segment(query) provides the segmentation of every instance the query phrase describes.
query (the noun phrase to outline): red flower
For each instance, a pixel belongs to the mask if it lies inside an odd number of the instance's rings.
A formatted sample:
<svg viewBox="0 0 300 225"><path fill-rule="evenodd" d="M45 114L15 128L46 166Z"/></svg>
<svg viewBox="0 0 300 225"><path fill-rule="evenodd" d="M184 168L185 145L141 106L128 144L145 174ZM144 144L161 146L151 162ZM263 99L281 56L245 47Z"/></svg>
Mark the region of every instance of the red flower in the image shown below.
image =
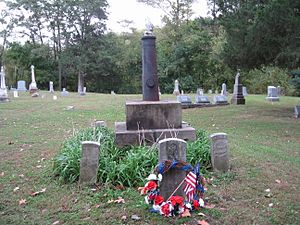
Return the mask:
<svg viewBox="0 0 300 225"><path fill-rule="evenodd" d="M167 203L163 204L161 207L161 211L165 216L169 216L170 214L170 205Z"/></svg>
<svg viewBox="0 0 300 225"><path fill-rule="evenodd" d="M173 196L168 200L170 200L173 206L175 206L177 203L178 205L183 207L184 205L184 201L183 197L179 196Z"/></svg>
<svg viewBox="0 0 300 225"><path fill-rule="evenodd" d="M156 205L160 205L163 201L164 203L164 198L162 196L158 195L158 197L157 195L154 201L154 204Z"/></svg>
<svg viewBox="0 0 300 225"><path fill-rule="evenodd" d="M157 183L154 181L150 181L146 184L145 189L145 190L149 190L148 191L157 189Z"/></svg>
<svg viewBox="0 0 300 225"><path fill-rule="evenodd" d="M193 205L195 209L195 210L199 210L200 209L200 205L198 201L197 200L193 200Z"/></svg>

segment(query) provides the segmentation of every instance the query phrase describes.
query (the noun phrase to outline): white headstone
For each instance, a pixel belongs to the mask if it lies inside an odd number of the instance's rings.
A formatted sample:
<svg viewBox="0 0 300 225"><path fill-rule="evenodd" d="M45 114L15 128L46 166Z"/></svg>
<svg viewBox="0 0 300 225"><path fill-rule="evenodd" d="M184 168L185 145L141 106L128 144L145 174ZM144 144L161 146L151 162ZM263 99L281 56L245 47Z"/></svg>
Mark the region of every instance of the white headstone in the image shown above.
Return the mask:
<svg viewBox="0 0 300 225"><path fill-rule="evenodd" d="M37 85L35 79L34 67L35 66L31 65L31 77L32 81L29 87L29 91L32 92L36 92L37 88L38 90Z"/></svg>
<svg viewBox="0 0 300 225"><path fill-rule="evenodd" d="M180 93L179 88L179 84L178 80L175 80L175 84L173 94L175 95L179 95Z"/></svg>
<svg viewBox="0 0 300 225"><path fill-rule="evenodd" d="M295 105L294 111L295 109L295 114L294 112L295 118L300 118L300 105L296 106Z"/></svg>
<svg viewBox="0 0 300 225"><path fill-rule="evenodd" d="M243 88L243 96L247 96L248 95L247 90L247 89L244 85Z"/></svg>
<svg viewBox="0 0 300 225"><path fill-rule="evenodd" d="M13 93L14 94L14 98L18 98L19 97L18 92L16 89Z"/></svg>
<svg viewBox="0 0 300 225"><path fill-rule="evenodd" d="M212 90L210 88L208 91L208 94L212 94Z"/></svg>
<svg viewBox="0 0 300 225"><path fill-rule="evenodd" d="M227 96L227 88L225 83L223 83L222 86L221 95L223 95Z"/></svg>
<svg viewBox="0 0 300 225"><path fill-rule="evenodd" d="M202 96L204 95L204 92L202 88L198 88L196 94Z"/></svg>
<svg viewBox="0 0 300 225"><path fill-rule="evenodd" d="M61 96L65 97L69 95L69 92L65 90L67 89L65 88L64 87L62 93L61 91Z"/></svg>
<svg viewBox="0 0 300 225"><path fill-rule="evenodd" d="M114 91L112 89L111 94L112 95L116 95Z"/></svg>
<svg viewBox="0 0 300 225"><path fill-rule="evenodd" d="M229 151L227 135L226 133L215 133L211 135L210 134L211 144L211 157L212 165L214 170L217 171L227 172L229 169Z"/></svg>
<svg viewBox="0 0 300 225"><path fill-rule="evenodd" d="M49 83L49 91L50 93L54 93L54 90L53 83L51 80Z"/></svg>
<svg viewBox="0 0 300 225"><path fill-rule="evenodd" d="M23 80L19 80L17 83L17 90L20 91L27 91L26 86L26 82Z"/></svg>
<svg viewBox="0 0 300 225"><path fill-rule="evenodd" d="M9 101L7 90L5 82L5 73L3 65L1 68L0 77L1 77L0 82L1 82L0 87L0 102L5 102Z"/></svg>
<svg viewBox="0 0 300 225"><path fill-rule="evenodd" d="M268 86L268 94L266 98L268 100L273 102L274 101L279 101L278 91L276 87L274 86Z"/></svg>

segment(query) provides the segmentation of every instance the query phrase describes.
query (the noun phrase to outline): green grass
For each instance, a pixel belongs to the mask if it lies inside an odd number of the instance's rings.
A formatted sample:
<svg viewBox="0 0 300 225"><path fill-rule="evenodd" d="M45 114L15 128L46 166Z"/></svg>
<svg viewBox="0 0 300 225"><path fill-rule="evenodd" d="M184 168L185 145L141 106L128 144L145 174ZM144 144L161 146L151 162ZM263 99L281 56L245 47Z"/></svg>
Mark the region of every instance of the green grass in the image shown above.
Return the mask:
<svg viewBox="0 0 300 225"><path fill-rule="evenodd" d="M73 132L90 127L96 119L105 120L110 128L114 129L114 121L125 121L125 100L141 99L141 95L117 95L91 94L81 97L74 93L65 98L58 97L58 101L53 101L51 94L42 91L43 98L31 98L28 93L21 93L18 99L11 98L11 102L0 105L0 175L0 193L0 224L51 224L58 220L63 224L194 224L201 219L195 212L191 218L166 218L148 213L148 208L144 205L143 200L135 188L127 188L122 191L99 184L95 193L88 187L79 187L77 183L63 184L51 176L51 171L53 167L53 159L58 153L64 141L72 136ZM195 129L204 129L210 134L218 132L224 132L228 134L230 147L231 161L231 170L225 174L209 174L213 178L212 185L208 185L207 200L216 205L214 209L205 209L206 220L211 224L300 224L300 159L300 120L293 118L294 106L300 104L300 98L286 97L281 97L280 102L270 103L265 100L265 96L259 95L251 95L246 98L246 105L242 106L233 105L210 108L199 108L183 110L183 120L189 122ZM121 196L126 200L125 204L108 204L107 200ZM38 191L43 188L47 188L46 192L34 197L28 195L33 191ZM271 188L272 198L265 198L265 192L267 188ZM141 221L133 221L129 218L134 214L141 216ZM68 105L74 105L76 110L70 111L63 110ZM19 199L26 199L28 203L24 206L19 206ZM175 99L170 95L163 95L163 99ZM126 222L120 219L123 215L127 216ZM19 187L19 191L14 192L14 187ZM269 207L270 203L274 203L273 207ZM281 183L275 181L280 179Z"/></svg>

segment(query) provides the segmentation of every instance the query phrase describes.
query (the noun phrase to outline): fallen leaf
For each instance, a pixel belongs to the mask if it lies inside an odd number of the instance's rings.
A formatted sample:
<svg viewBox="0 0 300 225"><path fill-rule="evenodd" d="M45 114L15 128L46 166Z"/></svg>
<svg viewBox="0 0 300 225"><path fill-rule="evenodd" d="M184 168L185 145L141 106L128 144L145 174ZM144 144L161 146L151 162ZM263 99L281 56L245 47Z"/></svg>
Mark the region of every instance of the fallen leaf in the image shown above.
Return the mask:
<svg viewBox="0 0 300 225"><path fill-rule="evenodd" d="M15 192L19 190L20 188L19 187L15 187L13 191Z"/></svg>
<svg viewBox="0 0 300 225"><path fill-rule="evenodd" d="M140 220L140 217L137 215L132 215L131 218L133 220Z"/></svg>
<svg viewBox="0 0 300 225"><path fill-rule="evenodd" d="M121 217L121 220L126 220L127 219L126 215L125 215Z"/></svg>
<svg viewBox="0 0 300 225"><path fill-rule="evenodd" d="M213 204L209 204L207 203L204 208L211 209L215 208L215 205Z"/></svg>
<svg viewBox="0 0 300 225"><path fill-rule="evenodd" d="M209 223L204 220L200 220L196 222L198 222L198 225L209 225Z"/></svg>
<svg viewBox="0 0 300 225"><path fill-rule="evenodd" d="M4 172L1 172L0 176L4 176Z"/></svg>
<svg viewBox="0 0 300 225"><path fill-rule="evenodd" d="M97 208L101 207L100 206L100 204L98 204L94 207Z"/></svg>
<svg viewBox="0 0 300 225"><path fill-rule="evenodd" d="M41 191L33 192L29 195L33 197L35 196L45 192L46 190L46 188L42 189Z"/></svg>
<svg viewBox="0 0 300 225"><path fill-rule="evenodd" d="M271 203L270 202L269 207L273 207L273 205L275 204Z"/></svg>
<svg viewBox="0 0 300 225"><path fill-rule="evenodd" d="M201 213L196 214L200 216L206 217L206 215L205 214L200 212Z"/></svg>
<svg viewBox="0 0 300 225"><path fill-rule="evenodd" d="M191 215L189 211L189 209L185 209L183 213L182 212L181 217L191 217Z"/></svg>
<svg viewBox="0 0 300 225"><path fill-rule="evenodd" d="M111 199L112 200L108 200L107 204L108 202L109 204L114 202L115 201Z"/></svg>
<svg viewBox="0 0 300 225"><path fill-rule="evenodd" d="M15 143L13 141L9 141L8 145L11 145Z"/></svg>
<svg viewBox="0 0 300 225"><path fill-rule="evenodd" d="M92 188L91 190L92 192L96 192L98 190L96 188Z"/></svg>
<svg viewBox="0 0 300 225"><path fill-rule="evenodd" d="M23 178L24 176L24 174L20 174L19 177Z"/></svg>
<svg viewBox="0 0 300 225"><path fill-rule="evenodd" d="M266 192L270 192L271 190L269 188L264 191Z"/></svg>
<svg viewBox="0 0 300 225"><path fill-rule="evenodd" d="M52 225L56 225L59 224L59 221L55 221L55 223L54 221Z"/></svg>
<svg viewBox="0 0 300 225"><path fill-rule="evenodd" d="M125 200L123 198L119 196L117 200L113 201L116 203L121 203L125 204Z"/></svg>
<svg viewBox="0 0 300 225"><path fill-rule="evenodd" d="M279 184L281 183L281 181L277 179L277 180L274 181Z"/></svg>
<svg viewBox="0 0 300 225"><path fill-rule="evenodd" d="M19 205L23 205L27 204L27 203L26 199L22 199L20 200L19 201Z"/></svg>
<svg viewBox="0 0 300 225"><path fill-rule="evenodd" d="M42 213L44 214L45 213L49 210L47 209L42 209L41 212Z"/></svg>

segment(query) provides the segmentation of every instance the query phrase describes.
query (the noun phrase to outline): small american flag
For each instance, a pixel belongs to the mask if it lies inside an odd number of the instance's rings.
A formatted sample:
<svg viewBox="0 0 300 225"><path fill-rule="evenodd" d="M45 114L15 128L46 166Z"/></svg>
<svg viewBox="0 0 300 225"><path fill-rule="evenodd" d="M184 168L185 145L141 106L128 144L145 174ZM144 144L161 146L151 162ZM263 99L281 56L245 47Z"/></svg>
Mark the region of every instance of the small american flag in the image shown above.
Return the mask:
<svg viewBox="0 0 300 225"><path fill-rule="evenodd" d="M193 198L196 188L196 174L191 171L187 174L187 175L184 181L185 183L184 189L183 190L185 193L187 197L188 202L190 202Z"/></svg>

